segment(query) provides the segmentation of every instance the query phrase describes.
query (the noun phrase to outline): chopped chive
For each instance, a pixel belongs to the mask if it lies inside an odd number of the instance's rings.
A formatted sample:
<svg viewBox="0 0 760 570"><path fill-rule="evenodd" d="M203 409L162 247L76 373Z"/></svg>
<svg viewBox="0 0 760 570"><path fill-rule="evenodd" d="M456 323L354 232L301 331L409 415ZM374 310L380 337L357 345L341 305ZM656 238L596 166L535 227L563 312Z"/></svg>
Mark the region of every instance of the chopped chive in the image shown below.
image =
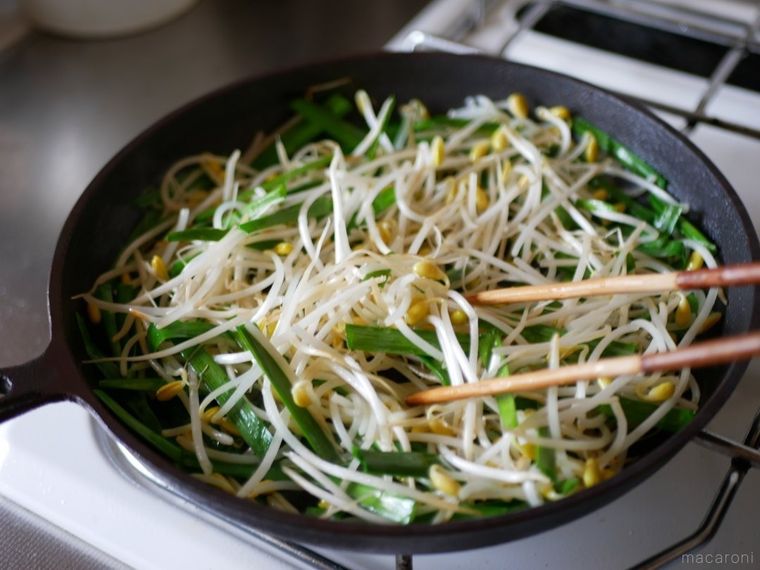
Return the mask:
<svg viewBox="0 0 760 570"><path fill-rule="evenodd" d="M449 279L452 288L461 288L463 284L466 277L466 270L463 266L462 268L451 268L446 271L446 274Z"/></svg>
<svg viewBox="0 0 760 570"><path fill-rule="evenodd" d="M291 195L295 194L314 188L325 182L317 179L316 181L306 182L288 189L288 194Z"/></svg>
<svg viewBox="0 0 760 570"><path fill-rule="evenodd" d="M579 199L574 202L576 207L597 216L604 217L604 213L619 213L612 204L601 200L591 199Z"/></svg>
<svg viewBox="0 0 760 570"><path fill-rule="evenodd" d="M348 348L352 350L360 350L368 352L420 356L427 356L422 350L412 343L399 331L395 328L346 324L346 340ZM549 342L554 334L564 334L564 330L546 325L534 325L523 328L522 335L529 343ZM415 329L414 332L434 347L440 348L435 331ZM457 332L456 336L461 346L465 349L469 347L469 335Z"/></svg>
<svg viewBox="0 0 760 570"><path fill-rule="evenodd" d="M518 426L517 415L517 410L516 399L513 394L503 394L496 397L496 398L501 424L504 429L513 429Z"/></svg>
<svg viewBox="0 0 760 570"><path fill-rule="evenodd" d="M248 201L248 203L243 209L241 213L233 211L228 213L227 219L225 223L229 227L239 224L242 218L247 218L250 220L260 218L265 211L271 206L284 200L288 193L286 186L283 184L279 184L264 195L256 198L253 189L241 193L238 199L242 202Z"/></svg>
<svg viewBox="0 0 760 570"><path fill-rule="evenodd" d="M157 351L163 342L168 341L184 341L198 336L207 332L216 326L204 320L197 319L188 321L176 321L164 327L159 328L154 325L148 327L146 339L149 347L151 351Z"/></svg>
<svg viewBox="0 0 760 570"><path fill-rule="evenodd" d="M554 486L556 492L562 495L568 495L572 493L580 487L580 480L577 478L571 478L556 482Z"/></svg>
<svg viewBox="0 0 760 570"><path fill-rule="evenodd" d="M138 290L136 287L130 284L126 284L119 280L115 282L115 299L116 303L125 304L130 302L137 296ZM116 319L117 328L122 327L127 315L120 313L115 315Z"/></svg>
<svg viewBox="0 0 760 570"><path fill-rule="evenodd" d="M396 203L395 189L393 186L389 186L378 193L372 203L373 213L377 216L381 215L389 208ZM357 211L351 218L347 225L348 230L358 227L357 219L358 213Z"/></svg>
<svg viewBox="0 0 760 570"><path fill-rule="evenodd" d="M634 429L658 409L658 405L653 403L635 400L628 398L620 397L619 400L622 408L627 420L629 429ZM664 431L673 433L679 431L688 425L695 416L695 412L681 408L672 408L656 424L658 428ZM614 419L614 413L610 405L606 404L602 404L596 409L610 418Z"/></svg>
<svg viewBox="0 0 760 570"><path fill-rule="evenodd" d="M578 228L577 224L566 210L562 207L558 207L555 212L563 227L569 230L573 230Z"/></svg>
<svg viewBox="0 0 760 570"><path fill-rule="evenodd" d="M89 358L93 360L99 360L105 358L105 356L97 345L93 341L86 323L84 319L79 313L75 313L75 317L85 350ZM95 365L103 376L108 377L116 377L120 376L119 371L119 367L113 362L105 361L107 362L96 362Z"/></svg>
<svg viewBox="0 0 760 570"><path fill-rule="evenodd" d="M504 336L502 332L494 327L488 327L486 331L480 335L478 347L479 357L482 366L486 369L489 367L494 348L500 346Z"/></svg>
<svg viewBox="0 0 760 570"><path fill-rule="evenodd" d="M404 524L408 524L412 522L414 518L416 504L414 500L407 497L400 496L366 485L358 483L352 483L346 489L347 493L363 507L369 511L394 522Z"/></svg>
<svg viewBox="0 0 760 570"><path fill-rule="evenodd" d="M634 256L630 253L629 252L626 256L626 270L629 274L634 272L636 268L636 261Z"/></svg>
<svg viewBox="0 0 760 570"><path fill-rule="evenodd" d="M522 510L528 507L527 503L523 501L515 499L510 501L492 500L472 502L463 502L459 505L461 508L477 512L477 514L461 513L457 513L452 516L452 521L478 519L485 517L501 516L516 511Z"/></svg>
<svg viewBox="0 0 760 570"><path fill-rule="evenodd" d="M301 177L305 174L312 171L327 167L330 163L333 157L329 155L304 164L304 165L289 170L261 184L261 187L267 190L273 190L281 186L285 186L290 182Z"/></svg>
<svg viewBox="0 0 760 570"><path fill-rule="evenodd" d="M608 134L581 117L574 117L572 125L573 132L579 137L588 132L594 136L599 146L600 150L614 157L627 169L645 178L652 179L657 186L664 189L667 187L667 182L663 176L654 168L633 152Z"/></svg>
<svg viewBox="0 0 760 570"><path fill-rule="evenodd" d="M237 428L241 437L250 447L257 457L263 457L269 447L272 437L265 422L257 416L248 398L244 395L232 408L227 415ZM187 361L204 384L206 389L211 392L230 382L229 378L223 368L215 362L212 356L202 348L194 347L180 352L182 358ZM223 406L232 395L232 390L219 394L216 399L219 405Z"/></svg>
<svg viewBox="0 0 760 570"><path fill-rule="evenodd" d="M425 355L426 356L417 356L420 360L438 379L443 386L450 386L450 379L446 368L444 364L429 356Z"/></svg>
<svg viewBox="0 0 760 570"><path fill-rule="evenodd" d="M248 480L258 466L250 464L231 463L215 460L211 460L212 466L214 472L229 476L242 481ZM184 450L183 451L182 465L189 469L200 471L200 466L195 455ZM281 467L275 463L265 476L265 479L276 481L288 480L289 479L282 471Z"/></svg>
<svg viewBox="0 0 760 570"><path fill-rule="evenodd" d="M396 102L396 98L392 95L389 99L390 102L388 111L384 118L380 129L377 135L376 135L367 151L367 156L371 159L375 158L378 146L379 146L380 138L386 133L389 121L392 115Z"/></svg>
<svg viewBox="0 0 760 570"><path fill-rule="evenodd" d="M346 324L346 340L348 348L352 350L360 350L368 352L420 356L427 356L425 352L412 343L397 329L392 328ZM417 330L413 331L434 347L440 348L435 331ZM469 335L457 334L457 338L463 347L469 346Z"/></svg>
<svg viewBox="0 0 760 570"><path fill-rule="evenodd" d="M649 203L657 214L653 222L654 227L668 234L672 234L676 227L680 219L683 209L682 205L666 203L654 196L649 195Z"/></svg>
<svg viewBox="0 0 760 570"><path fill-rule="evenodd" d="M384 278L381 283L386 283L391 274L391 269L382 269L369 272L362 278L362 281L366 281L370 279L379 278Z"/></svg>
<svg viewBox="0 0 760 570"><path fill-rule="evenodd" d="M189 241L220 241L228 232L228 230L223 229L197 227L185 230L172 232L168 233L165 239L170 242Z"/></svg>
<svg viewBox="0 0 760 570"><path fill-rule="evenodd" d="M123 404L134 416L137 420L156 433L160 434L162 429L162 424L154 411L151 407L148 400L148 394L141 392L131 392L121 398Z"/></svg>
<svg viewBox="0 0 760 570"><path fill-rule="evenodd" d="M172 443L167 439L149 428L135 418L118 403L105 392L99 389L94 389L93 392L120 420L138 434L155 448L174 461L178 462L182 459L183 451L180 447Z"/></svg>
<svg viewBox="0 0 760 570"><path fill-rule="evenodd" d="M656 212L648 208L627 194L606 177L602 176L597 176L588 184L593 188L600 188L606 190L610 196L610 201L623 203L626 207L628 213L651 224L654 220L656 216Z"/></svg>
<svg viewBox="0 0 760 570"><path fill-rule="evenodd" d="M101 310L103 330L111 348L112 356L119 356L121 353L121 344L118 340L113 340L118 331L116 316L113 312L105 310ZM96 289L95 296L100 299L109 303L113 302L113 289L111 283L103 283Z"/></svg>
<svg viewBox="0 0 760 570"><path fill-rule="evenodd" d="M496 396L496 400L501 424L504 429L512 429L516 428L518 424L517 411L517 399L514 394L508 393ZM498 371L498 377L506 377L510 375L509 365L505 364Z"/></svg>
<svg viewBox="0 0 760 570"><path fill-rule="evenodd" d="M556 452L554 448L543 446L538 446L536 452L536 465L538 469L553 481L555 481L557 477L556 466ZM544 426L544 427L539 428L538 432L541 437L550 437L550 433L548 427Z"/></svg>
<svg viewBox="0 0 760 570"><path fill-rule="evenodd" d="M355 449L353 454L360 462L363 470L370 473L400 476L427 477L429 467L441 461L436 454L421 452L386 452Z"/></svg>
<svg viewBox="0 0 760 570"><path fill-rule="evenodd" d="M294 111L307 120L312 123L319 126L321 131L326 132L344 147L348 152L360 143L364 137L364 133L354 125L343 120L330 110L317 104L302 99L291 102L291 107Z"/></svg>
<svg viewBox="0 0 760 570"><path fill-rule="evenodd" d="M272 437L264 421L257 416L248 398L244 395L232 408L227 416L236 426L242 439L247 443L258 457L262 457L268 448ZM197 346L180 351L181 358L188 363L201 380L208 391L213 391L229 383L229 378L224 370L203 347ZM178 321L160 329L151 324L148 328L147 339L150 348L155 351L165 342L193 338L213 328L213 324L200 320L182 322ZM222 393L215 398L221 407L232 397L232 390Z"/></svg>
<svg viewBox="0 0 760 570"><path fill-rule="evenodd" d="M688 256L686 248L681 240L674 240L664 236L652 241L640 244L636 249L641 252L651 257L670 260L677 269L683 269L686 265Z"/></svg>
<svg viewBox="0 0 760 570"><path fill-rule="evenodd" d="M282 240L276 239L271 240L264 240L252 243L247 246L252 249L260 251L271 250L275 248L279 243L282 243Z"/></svg>
<svg viewBox="0 0 760 570"><path fill-rule="evenodd" d="M287 153L291 154L316 138L323 132L322 125L305 120L295 125L286 131L280 134L280 139ZM339 94L332 94L324 104L336 117L341 118L350 112L353 107L352 103L346 98ZM258 169L262 169L277 163L278 157L275 146L273 143L255 159L252 166Z"/></svg>
<svg viewBox="0 0 760 570"><path fill-rule="evenodd" d="M159 451L172 460L188 468L200 470L200 466L195 455L183 449L155 431L149 428L131 414L105 392L95 388L94 393L119 419ZM255 469L255 465L242 464L212 461L213 470L218 473L234 477L243 480L249 478ZM267 474L266 478L272 480L282 480L286 478L278 466L274 465Z"/></svg>
<svg viewBox="0 0 760 570"><path fill-rule="evenodd" d="M265 347L262 340L254 337L243 325L236 329L234 336L241 348L250 352L272 385L280 399L284 404L314 451L323 458L332 461L337 460L337 454L334 446L325 434L322 428L307 409L299 406L295 402L291 393L292 385L288 376L270 352L274 347Z"/></svg>
<svg viewBox="0 0 760 570"><path fill-rule="evenodd" d="M372 205L375 215L381 215L389 208L396 203L395 189L393 186L389 186L378 193L378 194L373 201Z"/></svg>
<svg viewBox="0 0 760 570"><path fill-rule="evenodd" d="M274 185L272 189L262 196L256 196L253 189L241 192L238 198L239 201L248 202L245 209L245 213L251 220L259 217L262 212L271 205L275 204L283 200L288 195L287 187L283 183Z"/></svg>
<svg viewBox="0 0 760 570"><path fill-rule="evenodd" d="M273 213L247 222L239 226L240 230L250 233L274 226L296 223L302 206L300 203L295 205L285 208ZM320 219L332 212L332 200L330 196L321 196L313 202L308 211L308 217Z"/></svg>
<svg viewBox="0 0 760 570"><path fill-rule="evenodd" d="M462 128L468 125L472 121L469 119L457 118L439 115L416 121L413 126L415 132L454 128ZM478 127L476 132L480 134L491 134L495 129L499 127L499 123L489 122Z"/></svg>
<svg viewBox="0 0 760 570"><path fill-rule="evenodd" d="M685 218L681 217L678 223L678 229L684 238L693 240L699 242L713 252L717 250L717 246L697 228Z"/></svg>
<svg viewBox="0 0 760 570"><path fill-rule="evenodd" d="M621 341L613 341L607 345L601 355L605 357L624 356L638 353L638 345L634 343L629 343ZM597 339L587 343L590 349L593 350L599 343L602 339Z"/></svg>
<svg viewBox="0 0 760 570"><path fill-rule="evenodd" d="M184 259L178 259L171 264L168 271L170 278L175 277L181 273L187 265L193 258L197 256L197 254Z"/></svg>
<svg viewBox="0 0 760 570"><path fill-rule="evenodd" d="M564 329L553 327L552 326L539 324L540 325L533 325L526 327L522 330L521 335L524 339L530 343L550 342L554 335L558 333L561 337L565 333Z"/></svg>

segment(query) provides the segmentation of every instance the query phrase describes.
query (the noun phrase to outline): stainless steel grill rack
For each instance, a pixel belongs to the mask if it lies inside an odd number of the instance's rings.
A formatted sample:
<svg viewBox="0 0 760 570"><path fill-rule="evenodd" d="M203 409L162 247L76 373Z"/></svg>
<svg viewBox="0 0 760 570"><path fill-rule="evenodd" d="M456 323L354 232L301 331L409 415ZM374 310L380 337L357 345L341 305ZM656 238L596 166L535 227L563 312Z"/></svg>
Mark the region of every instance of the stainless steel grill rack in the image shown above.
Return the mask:
<svg viewBox="0 0 760 570"><path fill-rule="evenodd" d="M706 113L707 106L743 58L750 53L760 53L758 34L760 30L760 18L750 25L743 21L656 0L558 0L516 1L473 0L471 8L460 21L440 34L432 34L419 30L410 32L404 46L411 51L431 50L455 53L479 53L484 50L463 43L463 38L473 33L492 14L508 5L513 12L525 10L497 49L490 50L492 55L504 55L509 45L525 31L531 29L552 7L561 5L579 8L630 22L652 29L662 30L726 47L727 51L710 75L707 86L700 95L697 105L692 108L680 107L620 92L616 94L636 101L648 107L681 117L687 121L684 130L687 134L701 123L760 140L760 130L751 126L711 116Z"/></svg>

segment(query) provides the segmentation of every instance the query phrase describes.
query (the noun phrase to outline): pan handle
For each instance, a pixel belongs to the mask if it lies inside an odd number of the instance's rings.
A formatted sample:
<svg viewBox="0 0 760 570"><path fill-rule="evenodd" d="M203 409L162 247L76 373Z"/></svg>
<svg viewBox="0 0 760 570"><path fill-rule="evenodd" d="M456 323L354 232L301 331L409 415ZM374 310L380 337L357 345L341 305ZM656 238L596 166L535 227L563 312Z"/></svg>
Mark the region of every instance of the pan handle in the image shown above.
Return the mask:
<svg viewBox="0 0 760 570"><path fill-rule="evenodd" d="M0 369L0 423L8 420L48 403L71 399L75 396L67 392L59 381L60 372L51 359L51 349L49 346L43 354L33 360L17 366Z"/></svg>

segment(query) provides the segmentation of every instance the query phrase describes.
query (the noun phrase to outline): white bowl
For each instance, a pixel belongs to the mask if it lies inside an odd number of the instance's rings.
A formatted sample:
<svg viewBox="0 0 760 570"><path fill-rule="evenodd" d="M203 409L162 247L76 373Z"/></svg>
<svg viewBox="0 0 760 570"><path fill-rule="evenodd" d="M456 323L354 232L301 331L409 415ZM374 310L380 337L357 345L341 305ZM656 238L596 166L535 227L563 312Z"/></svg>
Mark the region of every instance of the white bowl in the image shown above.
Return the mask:
<svg viewBox="0 0 760 570"><path fill-rule="evenodd" d="M126 35L139 32L158 26L171 20L188 10L198 0L20 0L20 8L34 26L47 31L66 36L84 38L102 38Z"/></svg>

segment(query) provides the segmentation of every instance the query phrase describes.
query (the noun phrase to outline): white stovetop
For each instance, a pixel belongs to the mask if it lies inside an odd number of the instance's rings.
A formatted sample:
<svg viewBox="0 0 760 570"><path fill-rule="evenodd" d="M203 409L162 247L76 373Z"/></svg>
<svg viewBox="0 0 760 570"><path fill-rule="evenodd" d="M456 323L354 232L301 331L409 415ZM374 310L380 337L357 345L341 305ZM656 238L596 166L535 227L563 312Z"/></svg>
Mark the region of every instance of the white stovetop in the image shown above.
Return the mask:
<svg viewBox="0 0 760 570"><path fill-rule="evenodd" d="M155 495L148 488L121 475L102 450L96 430L100 429L81 408L67 402L45 407L0 426L0 493L130 566L141 568L286 568L294 565L226 524L210 524L192 505L182 508ZM728 460L691 444L647 482L610 505L561 528L509 544L467 552L415 557L415 568L463 568L542 567L603 568L630 566L689 533L698 525L728 465ZM509 47L509 58L568 73L598 84L678 105L694 105L705 80L638 63L528 32ZM700 126L691 138L713 159L735 186L758 228L760 224L760 142ZM755 507L760 501L760 475L750 472L721 530L704 552L750 554L760 543L760 528ZM741 439L760 403L760 362L755 362L730 401L711 425L712 430ZM707 110L724 119L747 122L760 129L760 95L729 87L722 89ZM456 13L465 2L458 0L438 0L407 28L437 32L448 14ZM393 568L393 558L322 550L323 554L351 568ZM390 45L394 48L402 47L403 32ZM752 8L747 17L755 17L759 8Z"/></svg>

